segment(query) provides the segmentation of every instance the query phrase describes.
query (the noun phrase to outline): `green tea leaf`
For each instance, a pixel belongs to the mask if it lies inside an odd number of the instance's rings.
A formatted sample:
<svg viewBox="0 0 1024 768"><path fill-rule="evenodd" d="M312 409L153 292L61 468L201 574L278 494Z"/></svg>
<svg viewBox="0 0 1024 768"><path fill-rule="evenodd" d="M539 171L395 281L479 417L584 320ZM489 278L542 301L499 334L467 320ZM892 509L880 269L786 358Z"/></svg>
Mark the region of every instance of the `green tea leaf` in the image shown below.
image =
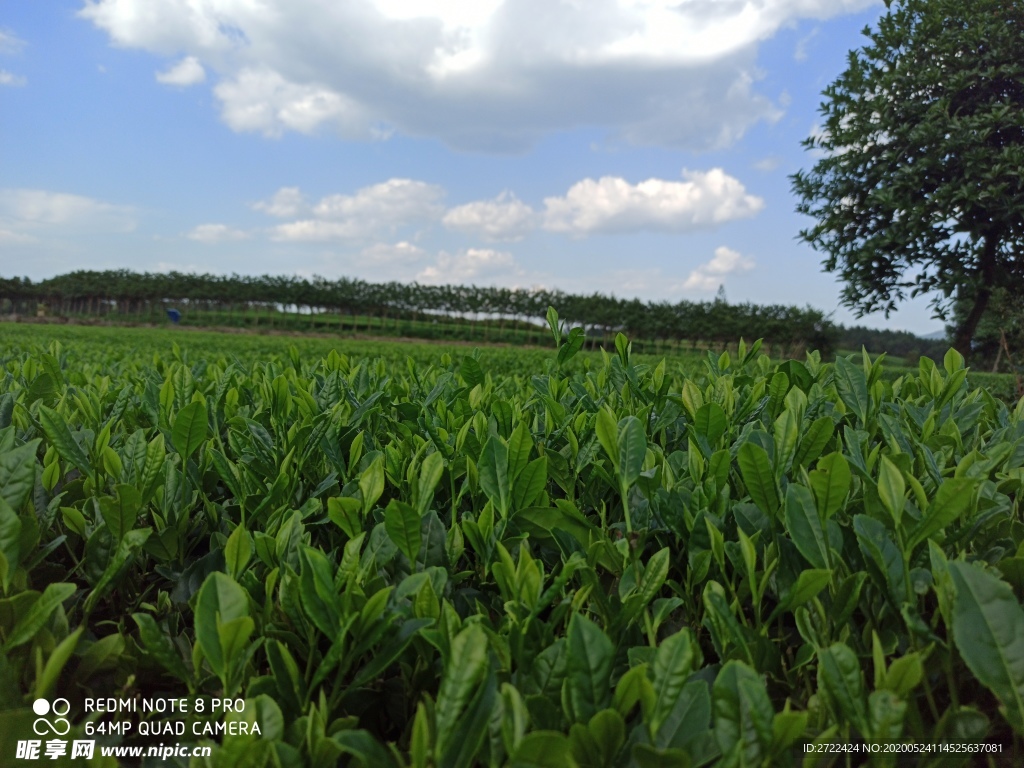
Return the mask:
<svg viewBox="0 0 1024 768"><path fill-rule="evenodd" d="M566 694L569 710L566 714L575 722L587 722L600 710L606 708L610 700L611 692L610 680L614 658L614 646L605 633L592 621L581 614L573 614L568 627L568 654L566 672Z"/></svg>
<svg viewBox="0 0 1024 768"><path fill-rule="evenodd" d="M945 479L918 524L911 530L907 543L908 552L912 551L919 544L960 518L970 508L977 481L972 478L959 477Z"/></svg>
<svg viewBox="0 0 1024 768"><path fill-rule="evenodd" d="M884 687L893 692L901 698L906 699L908 695L923 679L924 669L921 654L913 651L892 662L884 677Z"/></svg>
<svg viewBox="0 0 1024 768"><path fill-rule="evenodd" d="M822 451L831 439L834 433L834 424L830 416L822 416L812 422L800 440L793 461L793 467L806 466L819 457Z"/></svg>
<svg viewBox="0 0 1024 768"><path fill-rule="evenodd" d="M830 454L819 460L816 469L808 474L821 519L826 520L834 515L843 505L851 488L852 480L852 475L847 458L839 451Z"/></svg>
<svg viewBox="0 0 1024 768"><path fill-rule="evenodd" d="M769 621L773 621L779 614L797 607L806 603L821 592L830 583L832 571L825 569L808 569L800 573L796 581L786 594L771 616Z"/></svg>
<svg viewBox="0 0 1024 768"><path fill-rule="evenodd" d="M726 663L715 679L712 693L715 718L715 737L726 763L745 765L760 765L766 757L772 740L772 728L774 711L763 681L755 671L742 662L733 660Z"/></svg>
<svg viewBox="0 0 1024 768"><path fill-rule="evenodd" d="M711 448L715 445L725 432L728 424L725 412L718 403L706 403L697 410L692 427L697 434L705 438Z"/></svg>
<svg viewBox="0 0 1024 768"><path fill-rule="evenodd" d="M831 646L818 650L818 688L825 692L834 711L854 725L865 736L871 736L868 721L864 682L860 662L853 650L843 643L836 643Z"/></svg>
<svg viewBox="0 0 1024 768"><path fill-rule="evenodd" d="M387 534L409 560L414 565L422 543L421 534L421 518L415 509L406 503L396 500L392 500L385 509L384 522Z"/></svg>
<svg viewBox="0 0 1024 768"><path fill-rule="evenodd" d="M861 368L854 365L844 357L837 357L834 369L834 378L837 391L844 404L857 416L861 426L867 422L867 416L870 404L865 374Z"/></svg>
<svg viewBox="0 0 1024 768"><path fill-rule="evenodd" d="M435 751L438 755L446 753L453 737L456 723L463 717L471 698L485 676L489 665L487 636L479 625L473 624L462 630L451 642L450 663L445 666L437 696L435 728L437 742Z"/></svg>
<svg viewBox="0 0 1024 768"><path fill-rule="evenodd" d="M646 718L648 727L653 741L674 708L688 678L701 659L700 651L689 629L684 629L662 641L655 654L652 671L653 679L654 703Z"/></svg>
<svg viewBox="0 0 1024 768"><path fill-rule="evenodd" d="M4 499L0 496L0 581L6 590L21 561L22 539L22 521Z"/></svg>
<svg viewBox="0 0 1024 768"><path fill-rule="evenodd" d="M631 622L649 607L652 601L664 584L668 576L670 564L670 549L665 547L651 556L644 568L642 576L636 590L625 600L621 620L625 625Z"/></svg>
<svg viewBox="0 0 1024 768"><path fill-rule="evenodd" d="M515 481L512 493L512 506L516 509L524 509L534 504L546 487L548 475L546 455L529 462Z"/></svg>
<svg viewBox="0 0 1024 768"><path fill-rule="evenodd" d="M478 763L480 750L488 734L488 729L493 717L497 699L497 680L494 672L489 663L485 678L465 710L466 714L460 718L446 742L446 748L440 751L437 761L438 768L470 768ZM439 728L439 742L442 735Z"/></svg>
<svg viewBox="0 0 1024 768"><path fill-rule="evenodd" d="M32 605L12 629L5 642L2 649L5 653L33 639L38 631L44 626L58 606L69 598L77 589L75 585L70 583L54 583L47 586L43 593L33 601Z"/></svg>
<svg viewBox="0 0 1024 768"><path fill-rule="evenodd" d="M49 444L53 446L64 460L69 462L84 474L88 474L91 468L86 454L75 440L65 419L58 412L40 404L38 408L39 421Z"/></svg>
<svg viewBox="0 0 1024 768"><path fill-rule="evenodd" d="M76 649L80 638L85 630L85 626L80 626L61 641L51 652L41 673L37 678L34 693L35 698L47 698L57 682L64 668Z"/></svg>
<svg viewBox="0 0 1024 768"><path fill-rule="evenodd" d="M372 461L359 477L358 484L362 497L364 517L370 511L383 494L385 483L384 458L378 457Z"/></svg>
<svg viewBox="0 0 1024 768"><path fill-rule="evenodd" d="M800 416L794 411L787 409L781 413L774 423L775 468L776 474L780 478L790 467L797 448L799 434ZM790 390L798 392L801 390Z"/></svg>
<svg viewBox="0 0 1024 768"><path fill-rule="evenodd" d="M889 690L876 690L870 694L868 701L869 723L868 729L871 739L877 743L895 743L902 734L904 717L906 713L907 703Z"/></svg>
<svg viewBox="0 0 1024 768"><path fill-rule="evenodd" d="M245 568L252 556L254 551L253 539L248 530L243 525L237 525L228 538L225 547L225 561L229 575L237 579Z"/></svg>
<svg viewBox="0 0 1024 768"><path fill-rule="evenodd" d="M515 482L529 462L531 453L534 447L533 437L526 422L521 420L509 437L508 444L508 476L510 484Z"/></svg>
<svg viewBox="0 0 1024 768"><path fill-rule="evenodd" d="M224 657L218 626L249 615L248 597L244 589L228 575L220 572L213 572L207 577L199 591L195 609L195 636L198 644L213 670L222 679L231 660Z"/></svg>
<svg viewBox="0 0 1024 768"><path fill-rule="evenodd" d="M579 352L585 341L585 333L583 328L575 327L571 329L565 342L558 351L556 364L560 369Z"/></svg>
<svg viewBox="0 0 1024 768"><path fill-rule="evenodd" d="M330 497L328 501L328 518L347 534L350 539L354 539L362 533L363 522L362 517L362 504L358 499L349 497Z"/></svg>
<svg viewBox="0 0 1024 768"><path fill-rule="evenodd" d="M556 348L560 346L562 342L561 333L561 328L559 322L559 316L557 311L553 306L549 306L546 313L546 319L549 328L554 340Z"/></svg>
<svg viewBox="0 0 1024 768"><path fill-rule="evenodd" d="M895 606L901 606L907 599L904 561L900 551L881 522L867 515L855 515L853 521L853 527L861 550L874 570L876 581L880 579L880 586L885 587Z"/></svg>
<svg viewBox="0 0 1024 768"><path fill-rule="evenodd" d="M333 568L327 557L320 551L311 547L303 547L301 553L301 564L299 590L302 607L307 618L326 636L332 638L337 636L341 623L342 610L333 577Z"/></svg>
<svg viewBox="0 0 1024 768"><path fill-rule="evenodd" d="M129 531L123 535L114 553L92 591L86 599L83 608L86 613L90 613L95 606L116 584L124 575L130 565L143 549L146 542L152 533L152 528L142 528Z"/></svg>
<svg viewBox="0 0 1024 768"><path fill-rule="evenodd" d="M788 701L786 710L775 714L773 718L772 729L772 753L778 755L792 748L799 739L803 736L807 726L809 716L807 712L796 712L788 711Z"/></svg>
<svg viewBox="0 0 1024 768"><path fill-rule="evenodd" d="M511 491L509 481L509 455L508 448L504 441L492 434L485 444L478 463L480 486L488 498L498 510L503 518L507 516L511 501Z"/></svg>
<svg viewBox="0 0 1024 768"><path fill-rule="evenodd" d="M484 374L479 361L469 355L463 357L460 366L460 374L468 387L471 389L484 381Z"/></svg>
<svg viewBox="0 0 1024 768"><path fill-rule="evenodd" d="M186 458L196 451L199 447L206 440L208 432L208 419L206 406L200 401L195 401L187 405L179 411L174 421L172 429L172 444L182 457Z"/></svg>
<svg viewBox="0 0 1024 768"><path fill-rule="evenodd" d="M883 504L892 517L898 529L899 528L905 502L906 483L899 468L883 455L880 462L878 489L879 496Z"/></svg>
<svg viewBox="0 0 1024 768"><path fill-rule="evenodd" d="M780 508L779 496L775 478L767 453L761 446L751 442L745 442L740 446L737 457L741 475L749 493L755 504L765 513L772 517L776 516Z"/></svg>
<svg viewBox="0 0 1024 768"><path fill-rule="evenodd" d="M634 416L627 416L619 426L617 441L617 450L619 459L618 470L621 483L628 487L633 485L641 473L647 449L647 442L642 423Z"/></svg>
<svg viewBox="0 0 1024 768"><path fill-rule="evenodd" d="M623 674L616 685L613 698L613 704L617 711L624 717L628 717L637 703L641 703L642 709L645 713L651 712L654 706L655 694L647 673L647 663L632 667Z"/></svg>
<svg viewBox="0 0 1024 768"><path fill-rule="evenodd" d="M537 730L525 735L519 744L509 764L515 768L574 768L578 765L571 754L570 743L564 734L553 731Z"/></svg>
<svg viewBox="0 0 1024 768"><path fill-rule="evenodd" d="M255 627L253 619L247 616L243 616L226 621L219 620L217 626L218 637L221 649L221 654L226 666L225 673L222 677L225 694L231 696L237 692L238 684L237 676L231 674L233 667L240 666L240 662L245 659L245 651Z"/></svg>
<svg viewBox="0 0 1024 768"><path fill-rule="evenodd" d="M797 548L812 566L819 569L831 568L831 559L829 543L821 524L812 494L806 487L793 483L788 486L786 495L785 516L787 530Z"/></svg>
<svg viewBox="0 0 1024 768"><path fill-rule="evenodd" d="M1024 612L1009 585L977 565L961 561L949 561L948 568L955 591L953 606L952 629L958 651L975 677L998 697L1002 705L1002 713L1018 733L1024 733Z"/></svg>
<svg viewBox="0 0 1024 768"><path fill-rule="evenodd" d="M137 520L142 501L141 495L137 489L130 485L119 485L115 487L116 497L104 497L99 500L100 512L115 542L120 542L124 535L133 528Z"/></svg>
<svg viewBox="0 0 1024 768"><path fill-rule="evenodd" d="M14 511L19 510L33 489L36 472L36 454L41 440L35 439L11 451L0 453L0 495Z"/></svg>
<svg viewBox="0 0 1024 768"><path fill-rule="evenodd" d="M619 435L617 421L614 414L609 407L604 406L597 413L595 426L596 434L601 445L611 460L613 467L618 468L620 463L618 443Z"/></svg>
<svg viewBox="0 0 1024 768"><path fill-rule="evenodd" d="M134 613L132 617L139 629L139 635L143 647L164 669L183 682L188 682L190 677L180 653L175 647L171 640L151 615L143 613Z"/></svg>
<svg viewBox="0 0 1024 768"><path fill-rule="evenodd" d="M426 514L430 507L437 486L444 472L444 457L438 452L434 452L425 457L420 466L420 471L417 486L417 510L421 517Z"/></svg>

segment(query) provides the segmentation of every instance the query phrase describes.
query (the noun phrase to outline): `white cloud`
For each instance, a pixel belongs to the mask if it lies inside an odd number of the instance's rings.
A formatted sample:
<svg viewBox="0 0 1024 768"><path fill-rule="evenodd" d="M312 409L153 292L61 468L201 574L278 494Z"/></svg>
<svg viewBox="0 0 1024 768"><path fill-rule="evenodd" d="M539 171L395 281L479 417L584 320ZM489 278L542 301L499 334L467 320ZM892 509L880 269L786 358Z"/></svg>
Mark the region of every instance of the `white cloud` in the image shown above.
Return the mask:
<svg viewBox="0 0 1024 768"><path fill-rule="evenodd" d="M387 181L360 189L353 195L336 194L324 197L312 208L313 218L299 220L278 225L272 229L272 238L278 240L314 242L333 240L359 240L393 233L405 227L438 219L444 211L441 201L445 191L439 186L416 180L394 178Z"/></svg>
<svg viewBox="0 0 1024 768"><path fill-rule="evenodd" d="M334 194L323 198L313 210L318 217L337 219L366 219L387 224L396 223L417 219L436 218L443 210L440 202L445 192L440 186L410 179L392 178L387 181L360 189L355 195Z"/></svg>
<svg viewBox="0 0 1024 768"><path fill-rule="evenodd" d="M532 208L515 197L512 193L505 191L492 200L478 201L458 206L449 210L443 218L443 224L449 229L479 236L492 241L517 241L533 230L536 224L536 215Z"/></svg>
<svg viewBox="0 0 1024 768"><path fill-rule="evenodd" d="M259 132L268 137L280 137L287 130L310 134L324 123L332 124L345 138L371 138L369 119L362 107L350 98L318 84L290 82L277 72L266 68L254 69L246 68L234 77L219 84L213 91L222 103L222 118L233 130L241 132Z"/></svg>
<svg viewBox="0 0 1024 768"><path fill-rule="evenodd" d="M0 86L6 86L17 87L24 86L27 82L25 77L14 74L6 70L0 69Z"/></svg>
<svg viewBox="0 0 1024 768"><path fill-rule="evenodd" d="M684 182L678 182L652 178L634 185L619 177L603 177L597 181L588 178L573 185L564 197L546 197L544 227L549 230L579 236L598 233L656 230L678 232L710 227L732 220L754 216L764 205L763 199L747 193L742 183L718 168L705 172L683 171Z"/></svg>
<svg viewBox="0 0 1024 768"><path fill-rule="evenodd" d="M223 274L219 269L209 267L211 265L202 266L192 263L158 261L155 266L155 272L166 274L172 272L177 272L187 274Z"/></svg>
<svg viewBox="0 0 1024 768"><path fill-rule="evenodd" d="M281 187L269 200L256 202L252 207L269 215L281 218L292 218L303 214L307 208L304 196L298 187Z"/></svg>
<svg viewBox="0 0 1024 768"><path fill-rule="evenodd" d="M61 228L90 231L128 232L135 228L134 211L129 206L116 205L85 196L31 189L0 189L0 224L15 231Z"/></svg>
<svg viewBox="0 0 1024 768"><path fill-rule="evenodd" d="M701 265L692 271L682 286L683 291L706 292L715 290L721 285L725 276L736 272L747 271L754 268L755 264L754 260L743 256L738 252L721 245L715 251L713 258L708 262Z"/></svg>
<svg viewBox="0 0 1024 768"><path fill-rule="evenodd" d="M17 37L14 33L9 30L0 28L0 54L17 54L25 47L25 41Z"/></svg>
<svg viewBox="0 0 1024 768"><path fill-rule="evenodd" d="M491 282L498 278L521 274L513 255L509 252L477 248L469 248L453 253L441 252L437 258L436 263L425 268L416 277L417 281L432 284L462 284L476 281Z"/></svg>
<svg viewBox="0 0 1024 768"><path fill-rule="evenodd" d="M212 223L197 226L187 234L188 239L209 244L243 240L249 238L249 233L228 226L224 224Z"/></svg>
<svg viewBox="0 0 1024 768"><path fill-rule="evenodd" d="M354 239L360 236L361 231L357 223L343 223L318 220L301 220L278 225L271 230L271 239L279 241L306 242L323 242L331 240Z"/></svg>
<svg viewBox="0 0 1024 768"><path fill-rule="evenodd" d="M779 167L781 163L781 158L777 156L773 155L761 159L755 163L753 167L758 171L767 172L773 171Z"/></svg>
<svg viewBox="0 0 1024 768"><path fill-rule="evenodd" d="M793 58L798 61L805 61L808 57L808 49L810 44L818 34L819 30L816 26L806 35L798 41L794 50Z"/></svg>
<svg viewBox="0 0 1024 768"><path fill-rule="evenodd" d="M360 261L371 266L406 264L412 264L422 261L426 254L423 249L407 241L401 241L394 244L378 243L363 249L360 255Z"/></svg>
<svg viewBox="0 0 1024 768"><path fill-rule="evenodd" d="M410 135L437 137L453 146L503 150L521 149L548 133L584 125L601 127L626 141L701 149L726 145L758 121L778 118L778 108L756 91L758 44L799 18L822 18L863 9L878 0L603 0L596 2L537 0L366 0L356 3L325 3L320 0L268 0L258 3L216 0L88 0L79 14L107 33L113 44L165 56L185 54L206 62L221 80L215 90L225 122L235 130L277 136L286 131L310 132L323 127L349 137L378 138L393 128Z"/></svg>
<svg viewBox="0 0 1024 768"><path fill-rule="evenodd" d="M206 75L205 71L199 60L193 56L187 56L168 70L157 72L155 76L157 81L163 84L185 87L204 82Z"/></svg>
<svg viewBox="0 0 1024 768"><path fill-rule="evenodd" d="M7 229L0 228L0 244L28 244L37 242L37 239L33 236Z"/></svg>

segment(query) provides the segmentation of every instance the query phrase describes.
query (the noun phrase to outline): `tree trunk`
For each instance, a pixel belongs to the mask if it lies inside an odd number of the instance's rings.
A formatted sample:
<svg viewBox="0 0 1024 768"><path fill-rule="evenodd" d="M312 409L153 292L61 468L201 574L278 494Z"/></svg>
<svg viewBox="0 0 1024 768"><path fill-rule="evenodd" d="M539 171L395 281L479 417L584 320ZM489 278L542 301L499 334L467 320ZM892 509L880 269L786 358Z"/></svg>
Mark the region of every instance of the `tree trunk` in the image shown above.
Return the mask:
<svg viewBox="0 0 1024 768"><path fill-rule="evenodd" d="M972 309L965 320L956 331L954 338L954 348L968 360L972 352L971 344L978 325L988 305L995 281L995 258L999 243L999 237L994 234L988 234L985 239L984 249L981 257L980 272L982 280L981 286L977 291Z"/></svg>

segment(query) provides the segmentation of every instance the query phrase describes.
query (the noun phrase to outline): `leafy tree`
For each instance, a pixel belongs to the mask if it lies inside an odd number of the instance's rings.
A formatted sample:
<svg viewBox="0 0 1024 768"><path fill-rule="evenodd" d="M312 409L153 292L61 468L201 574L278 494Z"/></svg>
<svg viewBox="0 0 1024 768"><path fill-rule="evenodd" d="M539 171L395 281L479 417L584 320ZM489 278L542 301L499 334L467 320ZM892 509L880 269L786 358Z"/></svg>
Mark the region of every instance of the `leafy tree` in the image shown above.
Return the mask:
<svg viewBox="0 0 1024 768"><path fill-rule="evenodd" d="M1011 291L1003 287L994 289L988 306L984 315L979 322L973 340L974 354L980 360L994 363L993 372L1000 369L1013 370L1015 362L1018 367L1024 360L1024 290ZM953 307L952 318L954 324L969 313L971 308L967 302L957 302ZM1010 352L1010 358L1005 353Z"/></svg>
<svg viewBox="0 0 1024 768"><path fill-rule="evenodd" d="M955 301L969 303L956 328L954 344L965 355L994 290L1024 291L1024 179L1020 170L1024 165L1024 6L1012 0L886 0L888 10L874 31L865 29L869 44L850 53L847 70L824 91L823 129L803 142L805 148L822 154L811 170L791 176L799 211L818 220L800 235L826 256L824 267L844 279L843 302L861 315L881 310L888 316L905 297L934 293L932 307L944 319Z"/></svg>

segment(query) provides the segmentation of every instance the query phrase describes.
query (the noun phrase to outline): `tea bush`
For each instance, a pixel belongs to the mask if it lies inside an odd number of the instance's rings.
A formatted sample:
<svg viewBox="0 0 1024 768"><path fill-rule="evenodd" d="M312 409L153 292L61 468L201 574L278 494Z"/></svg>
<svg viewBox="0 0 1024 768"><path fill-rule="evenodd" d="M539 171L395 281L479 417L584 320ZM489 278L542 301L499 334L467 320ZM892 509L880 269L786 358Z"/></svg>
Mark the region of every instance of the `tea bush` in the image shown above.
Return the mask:
<svg viewBox="0 0 1024 768"><path fill-rule="evenodd" d="M250 725L222 737L183 736L213 748L196 766L634 766L895 764L912 754L927 766L1022 758L1024 719L1024 536L1019 497L1024 475L1024 400L1014 406L972 387L959 354L888 380L881 359L772 361L753 347L704 359L700 370L638 361L621 335L616 352L580 364L581 331L562 334L552 313L557 352L524 357L500 371L490 354L421 352L406 361L291 348L284 355L233 354L200 344L157 354L141 341L129 351L6 336L0 382L0 760L13 760L15 739L29 738L34 698L65 697L71 704L75 739L91 732L100 744L151 744L155 739L103 729L110 716L85 713L86 698L155 696L245 700L225 721ZM170 715L132 715L154 729ZM220 336L222 347L250 341Z"/></svg>

